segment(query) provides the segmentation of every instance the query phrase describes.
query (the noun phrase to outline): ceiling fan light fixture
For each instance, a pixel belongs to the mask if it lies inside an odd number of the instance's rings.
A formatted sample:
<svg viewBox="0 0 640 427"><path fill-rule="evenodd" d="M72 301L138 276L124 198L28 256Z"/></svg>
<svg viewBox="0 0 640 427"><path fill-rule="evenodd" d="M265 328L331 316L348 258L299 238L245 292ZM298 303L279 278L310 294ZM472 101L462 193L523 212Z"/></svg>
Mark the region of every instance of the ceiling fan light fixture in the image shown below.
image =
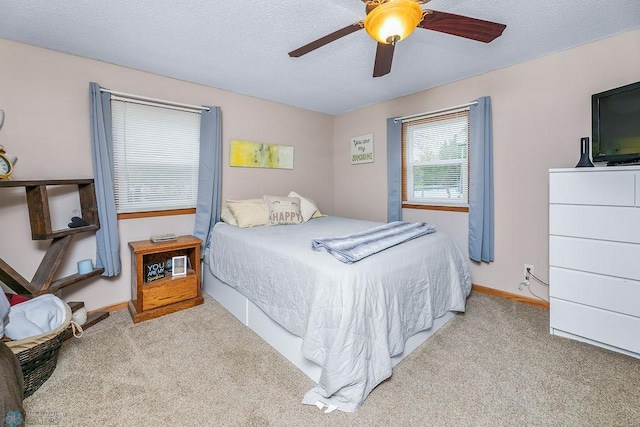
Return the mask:
<svg viewBox="0 0 640 427"><path fill-rule="evenodd" d="M409 36L421 21L423 11L417 2L413 0L391 0L377 6L371 10L364 21L364 27L368 34L378 42L386 44L394 44L398 41L402 40Z"/></svg>

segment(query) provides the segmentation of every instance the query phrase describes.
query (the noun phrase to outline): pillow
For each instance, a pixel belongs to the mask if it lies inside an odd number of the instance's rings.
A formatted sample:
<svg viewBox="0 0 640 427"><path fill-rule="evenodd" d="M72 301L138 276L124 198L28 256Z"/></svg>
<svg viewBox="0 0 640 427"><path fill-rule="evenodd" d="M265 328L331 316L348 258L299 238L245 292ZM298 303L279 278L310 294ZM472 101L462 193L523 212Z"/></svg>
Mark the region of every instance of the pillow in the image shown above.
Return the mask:
<svg viewBox="0 0 640 427"><path fill-rule="evenodd" d="M265 195L264 200L268 208L269 212L267 224L269 226L276 225L299 224L303 222L303 219L300 208L300 198L296 197L287 197L269 196Z"/></svg>
<svg viewBox="0 0 640 427"><path fill-rule="evenodd" d="M314 215L310 218L313 219L326 216L328 215L323 214L318 210L313 214Z"/></svg>
<svg viewBox="0 0 640 427"><path fill-rule="evenodd" d="M221 220L229 225L238 226L238 224L235 218L229 208L226 208L221 210Z"/></svg>
<svg viewBox="0 0 640 427"><path fill-rule="evenodd" d="M313 217L313 216L318 210L318 209L314 202L310 199L305 198L292 190L287 196L291 198L296 198L296 197L300 199L300 208L303 219L303 222L306 222Z"/></svg>
<svg viewBox="0 0 640 427"><path fill-rule="evenodd" d="M255 226L264 225L268 222L269 211L263 199L247 199L245 200L226 200L227 206L233 215L239 227L244 228Z"/></svg>

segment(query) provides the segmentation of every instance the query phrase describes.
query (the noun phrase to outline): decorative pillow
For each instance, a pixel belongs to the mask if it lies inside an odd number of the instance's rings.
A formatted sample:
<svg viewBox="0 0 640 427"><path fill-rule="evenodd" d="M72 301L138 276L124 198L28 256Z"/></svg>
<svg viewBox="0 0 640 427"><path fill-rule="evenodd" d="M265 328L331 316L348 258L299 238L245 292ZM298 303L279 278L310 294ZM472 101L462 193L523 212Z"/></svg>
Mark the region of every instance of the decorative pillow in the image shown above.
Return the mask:
<svg viewBox="0 0 640 427"><path fill-rule="evenodd" d="M221 210L221 220L229 225L238 226L238 224L235 218L229 208L225 208Z"/></svg>
<svg viewBox="0 0 640 427"><path fill-rule="evenodd" d="M269 226L274 225L299 224L303 222L303 219L300 208L300 198L296 197L287 197L269 196L265 195L264 200L269 210L267 225Z"/></svg>
<svg viewBox="0 0 640 427"><path fill-rule="evenodd" d="M263 199L247 199L245 200L226 200L227 206L233 215L239 227L244 228L255 226L264 225L268 222L269 211Z"/></svg>
<svg viewBox="0 0 640 427"><path fill-rule="evenodd" d="M292 190L288 195L291 199L296 197L300 199L300 205L301 213L303 218L303 222L307 222L310 218L311 219L318 209L314 202L310 199L303 197L297 193Z"/></svg>

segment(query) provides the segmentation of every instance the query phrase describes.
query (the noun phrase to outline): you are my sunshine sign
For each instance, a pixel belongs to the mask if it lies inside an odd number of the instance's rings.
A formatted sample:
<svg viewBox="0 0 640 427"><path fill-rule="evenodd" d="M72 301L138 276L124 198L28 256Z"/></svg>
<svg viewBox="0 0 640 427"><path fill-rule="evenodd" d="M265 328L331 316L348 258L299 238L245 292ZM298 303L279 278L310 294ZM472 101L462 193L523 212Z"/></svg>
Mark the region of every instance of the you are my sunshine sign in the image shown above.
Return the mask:
<svg viewBox="0 0 640 427"><path fill-rule="evenodd" d="M365 135L351 138L351 164L355 164L368 163L374 162L374 153L373 134Z"/></svg>

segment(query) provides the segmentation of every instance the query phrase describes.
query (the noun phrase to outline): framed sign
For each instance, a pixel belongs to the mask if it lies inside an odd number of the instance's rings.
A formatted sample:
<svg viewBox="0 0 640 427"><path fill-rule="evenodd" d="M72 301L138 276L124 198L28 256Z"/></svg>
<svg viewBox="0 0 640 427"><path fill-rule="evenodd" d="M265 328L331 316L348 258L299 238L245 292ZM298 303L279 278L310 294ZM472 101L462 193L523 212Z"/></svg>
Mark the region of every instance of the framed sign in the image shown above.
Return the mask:
<svg viewBox="0 0 640 427"><path fill-rule="evenodd" d="M144 269L145 273L144 280L145 283L149 283L165 277L165 266L163 262L151 262L153 263L145 264Z"/></svg>
<svg viewBox="0 0 640 427"><path fill-rule="evenodd" d="M176 256L172 258L172 277L182 276L186 276L187 272L187 256Z"/></svg>
<svg viewBox="0 0 640 427"><path fill-rule="evenodd" d="M371 163L374 162L374 149L373 134L365 135L351 138L351 164Z"/></svg>

